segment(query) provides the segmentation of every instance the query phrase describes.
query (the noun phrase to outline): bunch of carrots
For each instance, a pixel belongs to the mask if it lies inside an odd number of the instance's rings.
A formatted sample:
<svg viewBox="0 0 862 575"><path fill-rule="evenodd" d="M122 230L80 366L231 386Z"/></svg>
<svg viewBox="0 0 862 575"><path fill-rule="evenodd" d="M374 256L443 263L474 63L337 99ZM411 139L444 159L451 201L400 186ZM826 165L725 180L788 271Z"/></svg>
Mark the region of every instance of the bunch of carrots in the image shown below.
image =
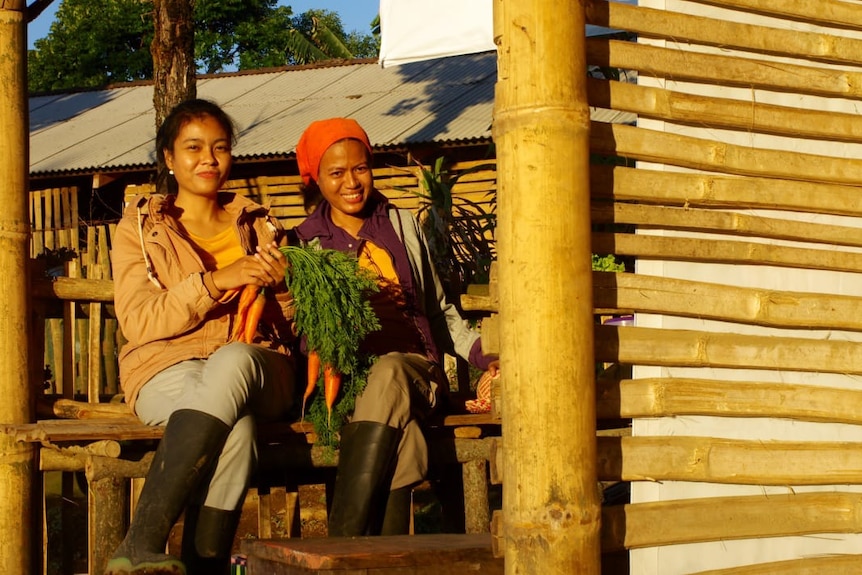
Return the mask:
<svg viewBox="0 0 862 575"><path fill-rule="evenodd" d="M264 288L250 284L243 287L241 292L237 289L231 290L222 297L223 301L228 301L234 297L236 293L240 293L236 317L229 341L252 342L264 309L266 300ZM341 387L341 374L332 365L328 364L324 368L324 393L327 412L327 425L331 426L331 412ZM308 379L302 402L302 416L304 420L305 406L307 401L314 391L319 378L321 363L319 355L315 350L308 353Z"/></svg>
<svg viewBox="0 0 862 575"><path fill-rule="evenodd" d="M336 419L350 411L356 396L364 389L366 371L371 360L359 351L360 343L367 334L380 328L379 322L368 301L367 294L377 290L376 278L361 268L355 255L320 247L286 246L280 248L290 263L285 272L285 281L295 300L295 325L308 350L308 377L302 400L302 418L309 414L323 443L332 441L342 421ZM321 391L308 413L305 408L315 392L315 387ZM316 406L325 407L325 414L318 410Z"/></svg>
<svg viewBox="0 0 862 575"><path fill-rule="evenodd" d="M290 263L285 271L285 282L294 298L295 313L294 320L297 333L302 336L308 349L308 379L302 402L302 419L306 414L306 404L318 386L322 391L319 405L316 398L308 415L323 442L333 442L341 422L336 418L349 412L356 397L364 388L366 373L373 359L359 352L359 344L367 334L379 328L379 322L367 299L368 292L377 290L376 278L360 268L355 256L335 250L296 246L284 246L280 248ZM220 300L223 304L238 296L237 313L229 341L253 342L266 302L266 289L253 284L226 292ZM322 371L324 385L319 385Z"/></svg>

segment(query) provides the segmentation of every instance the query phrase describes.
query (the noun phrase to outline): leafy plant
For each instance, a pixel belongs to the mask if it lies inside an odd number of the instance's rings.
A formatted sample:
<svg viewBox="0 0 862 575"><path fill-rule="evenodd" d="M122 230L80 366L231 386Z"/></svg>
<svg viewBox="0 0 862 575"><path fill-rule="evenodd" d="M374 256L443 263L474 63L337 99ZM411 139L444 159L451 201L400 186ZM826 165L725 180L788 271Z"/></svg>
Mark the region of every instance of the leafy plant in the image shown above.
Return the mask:
<svg viewBox="0 0 862 575"><path fill-rule="evenodd" d="M603 256L599 256L595 254L592 254L592 271L623 272L625 271L625 266L623 262L618 262L613 254Z"/></svg>
<svg viewBox="0 0 862 575"><path fill-rule="evenodd" d="M431 256L442 278L447 281L452 292L460 292L460 286L472 283L488 283L491 262L496 258L494 234L496 226L496 197L494 192L488 192L490 211L485 205L470 200L460 195L453 195L453 189L461 178L480 171L494 169L494 164L480 164L454 174L447 168L444 157L439 157L430 168L419 164L421 190L410 190L419 196L420 204L417 214L429 244Z"/></svg>

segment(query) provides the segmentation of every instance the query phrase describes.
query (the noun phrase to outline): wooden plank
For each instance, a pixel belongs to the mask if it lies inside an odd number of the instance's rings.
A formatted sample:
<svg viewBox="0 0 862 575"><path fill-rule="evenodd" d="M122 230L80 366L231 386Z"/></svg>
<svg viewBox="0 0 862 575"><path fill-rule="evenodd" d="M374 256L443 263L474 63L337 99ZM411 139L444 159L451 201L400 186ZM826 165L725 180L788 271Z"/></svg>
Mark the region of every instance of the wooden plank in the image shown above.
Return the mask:
<svg viewBox="0 0 862 575"><path fill-rule="evenodd" d="M123 440L146 439L159 439L163 433L163 427L145 425L139 422L114 419L90 419L86 420L45 420L30 424L0 424L0 429L5 433L14 437L17 441L38 442L61 442L90 441L106 439Z"/></svg>
<svg viewBox="0 0 862 575"><path fill-rule="evenodd" d="M479 534L434 534L339 538L318 538L279 540L246 540L242 542L242 551L248 555L248 575L259 575L267 573L328 574L335 575L339 573L412 574L462 575L469 572L503 574L503 561L492 557L490 534Z"/></svg>
<svg viewBox="0 0 862 575"><path fill-rule="evenodd" d="M31 257L36 257L44 251L45 247L45 239L43 210L42 205L43 191L35 191L30 193L30 217L33 230L31 238Z"/></svg>

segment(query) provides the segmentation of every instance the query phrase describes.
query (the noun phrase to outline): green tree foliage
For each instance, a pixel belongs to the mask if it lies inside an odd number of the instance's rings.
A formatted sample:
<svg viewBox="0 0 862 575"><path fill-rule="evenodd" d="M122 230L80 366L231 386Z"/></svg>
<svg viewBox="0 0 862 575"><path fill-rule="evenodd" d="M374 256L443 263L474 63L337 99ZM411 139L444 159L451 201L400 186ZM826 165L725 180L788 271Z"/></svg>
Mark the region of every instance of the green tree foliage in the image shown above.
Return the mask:
<svg viewBox="0 0 862 575"><path fill-rule="evenodd" d="M35 49L28 52L29 84L31 91L46 91L70 88L91 88L115 82L133 81L152 77L152 60L149 53L149 47L153 34L152 18L145 18L144 11L152 9L138 0L67 0L60 3L48 37L35 41Z"/></svg>
<svg viewBox="0 0 862 575"><path fill-rule="evenodd" d="M379 34L346 33L339 15L332 11L311 10L296 16L289 6L276 6L277 0L198 0L194 3L195 23L195 60L199 73L215 73L231 69L245 70L314 62L337 58L376 57L379 50ZM35 92L100 87L112 83L152 79L153 68L150 46L153 37L152 4L138 0L62 0L48 36L36 41L28 56L29 90Z"/></svg>

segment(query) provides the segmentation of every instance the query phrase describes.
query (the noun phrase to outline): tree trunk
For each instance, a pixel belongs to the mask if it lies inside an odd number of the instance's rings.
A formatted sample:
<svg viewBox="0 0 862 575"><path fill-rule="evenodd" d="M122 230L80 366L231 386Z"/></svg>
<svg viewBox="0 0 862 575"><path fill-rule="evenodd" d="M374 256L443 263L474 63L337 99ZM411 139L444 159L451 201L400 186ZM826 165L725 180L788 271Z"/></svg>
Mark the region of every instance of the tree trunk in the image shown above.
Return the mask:
<svg viewBox="0 0 862 575"><path fill-rule="evenodd" d="M160 127L164 119L175 105L185 100L196 97L196 83L194 53L194 33L193 0L154 0L154 20L155 34L151 47L154 69L154 105L156 116L156 130Z"/></svg>

